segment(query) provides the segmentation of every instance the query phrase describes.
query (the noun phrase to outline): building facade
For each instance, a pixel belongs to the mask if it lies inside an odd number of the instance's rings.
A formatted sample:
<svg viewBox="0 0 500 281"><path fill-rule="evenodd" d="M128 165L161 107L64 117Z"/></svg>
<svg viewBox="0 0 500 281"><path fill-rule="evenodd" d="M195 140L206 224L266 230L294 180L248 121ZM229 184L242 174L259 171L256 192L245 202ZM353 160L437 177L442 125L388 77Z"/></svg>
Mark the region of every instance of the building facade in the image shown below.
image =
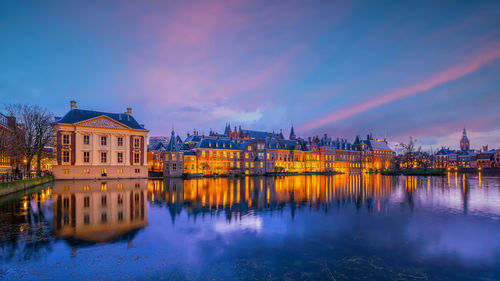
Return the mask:
<svg viewBox="0 0 500 281"><path fill-rule="evenodd" d="M118 178L147 178L148 174L146 146L148 131L132 117L132 109L128 108L126 113L109 113L77 109L76 102L72 101L70 111L62 118L53 123L53 128L56 146L55 151L56 155L53 167L54 176L59 179L95 179Z"/></svg>
<svg viewBox="0 0 500 281"><path fill-rule="evenodd" d="M10 126L14 126L15 121L13 117L8 117L0 113L0 142L4 142L0 144L0 175L4 175L12 172L13 168L13 161L9 156L7 152L7 142L12 131Z"/></svg>
<svg viewBox="0 0 500 281"><path fill-rule="evenodd" d="M388 169L391 165L394 152L388 147L387 142L370 139L361 141L357 137L357 144L352 144L343 139L333 140L326 135L321 138L317 136L306 139L297 138L292 127L289 139L284 139L282 132L276 133L237 129L231 130L230 126L226 125L225 134L218 134L212 131L209 136L200 135L196 131L188 135L185 141L180 141L173 130L164 155L164 176L192 175L235 174L264 175L270 173L316 173L331 172L358 173L374 169L380 170Z"/></svg>

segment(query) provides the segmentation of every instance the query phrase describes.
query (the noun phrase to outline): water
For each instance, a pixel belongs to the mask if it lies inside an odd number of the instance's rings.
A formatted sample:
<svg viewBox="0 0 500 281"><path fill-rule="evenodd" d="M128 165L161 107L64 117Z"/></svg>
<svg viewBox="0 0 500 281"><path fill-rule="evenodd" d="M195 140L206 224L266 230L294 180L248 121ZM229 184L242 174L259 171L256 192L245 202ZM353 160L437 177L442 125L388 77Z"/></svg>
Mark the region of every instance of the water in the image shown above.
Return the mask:
<svg viewBox="0 0 500 281"><path fill-rule="evenodd" d="M0 278L6 280L29 279L57 279L92 280L97 279L240 280L349 280L500 280L500 177L453 174L447 177L387 177L376 175L299 176L275 178L210 179L151 181L138 180L120 181L57 181L31 194L1 204L0 211Z"/></svg>

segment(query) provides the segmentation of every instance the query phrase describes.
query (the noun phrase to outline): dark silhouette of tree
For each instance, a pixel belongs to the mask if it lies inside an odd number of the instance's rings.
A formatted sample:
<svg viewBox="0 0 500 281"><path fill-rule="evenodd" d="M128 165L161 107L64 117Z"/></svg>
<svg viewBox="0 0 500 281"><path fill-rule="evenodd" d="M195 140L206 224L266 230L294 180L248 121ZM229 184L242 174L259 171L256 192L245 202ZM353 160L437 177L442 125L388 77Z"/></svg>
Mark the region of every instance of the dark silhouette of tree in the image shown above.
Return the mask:
<svg viewBox="0 0 500 281"><path fill-rule="evenodd" d="M31 177L31 168L33 159L36 157L37 161L37 173L41 174L41 162L43 158L48 157L46 147L50 145L52 138L51 120L53 119L52 114L46 109L36 105L20 104L9 104L4 107L8 115L13 117L15 121L15 125L13 125L9 134L2 134L5 139L1 142L7 145L6 150L13 159L25 158L26 162L26 174Z"/></svg>

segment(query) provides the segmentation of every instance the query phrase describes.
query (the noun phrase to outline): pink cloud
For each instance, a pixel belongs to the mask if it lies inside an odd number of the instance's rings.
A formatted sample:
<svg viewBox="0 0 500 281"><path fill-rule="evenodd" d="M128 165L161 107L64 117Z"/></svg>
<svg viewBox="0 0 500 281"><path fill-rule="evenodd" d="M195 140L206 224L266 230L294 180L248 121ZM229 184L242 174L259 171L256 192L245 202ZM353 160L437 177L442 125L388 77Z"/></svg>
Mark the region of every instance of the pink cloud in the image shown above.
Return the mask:
<svg viewBox="0 0 500 281"><path fill-rule="evenodd" d="M499 58L500 56L500 48L494 48L493 50L480 55L470 61L448 68L418 83L390 92L369 100L350 107L339 110L326 115L320 118L301 125L299 129L305 131L314 129L349 117L388 103L427 91L433 88L465 76L476 71L482 66L487 64Z"/></svg>

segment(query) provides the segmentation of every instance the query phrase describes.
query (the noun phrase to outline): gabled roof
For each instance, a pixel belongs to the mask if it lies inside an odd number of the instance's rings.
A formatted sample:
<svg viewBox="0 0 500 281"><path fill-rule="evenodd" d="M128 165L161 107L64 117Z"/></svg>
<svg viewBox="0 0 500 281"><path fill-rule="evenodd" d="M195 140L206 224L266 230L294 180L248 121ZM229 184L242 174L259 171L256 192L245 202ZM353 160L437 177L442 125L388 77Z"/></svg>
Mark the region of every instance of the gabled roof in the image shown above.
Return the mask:
<svg viewBox="0 0 500 281"><path fill-rule="evenodd" d="M367 140L362 141L372 150L374 149L385 150L391 150L391 149L385 141Z"/></svg>
<svg viewBox="0 0 500 281"><path fill-rule="evenodd" d="M79 109L71 109L65 116L60 119L56 121L56 123L67 124L72 124L76 123L101 116L106 116L124 125L133 129L144 130L146 129L140 125L131 115L124 113L110 113L95 111Z"/></svg>

